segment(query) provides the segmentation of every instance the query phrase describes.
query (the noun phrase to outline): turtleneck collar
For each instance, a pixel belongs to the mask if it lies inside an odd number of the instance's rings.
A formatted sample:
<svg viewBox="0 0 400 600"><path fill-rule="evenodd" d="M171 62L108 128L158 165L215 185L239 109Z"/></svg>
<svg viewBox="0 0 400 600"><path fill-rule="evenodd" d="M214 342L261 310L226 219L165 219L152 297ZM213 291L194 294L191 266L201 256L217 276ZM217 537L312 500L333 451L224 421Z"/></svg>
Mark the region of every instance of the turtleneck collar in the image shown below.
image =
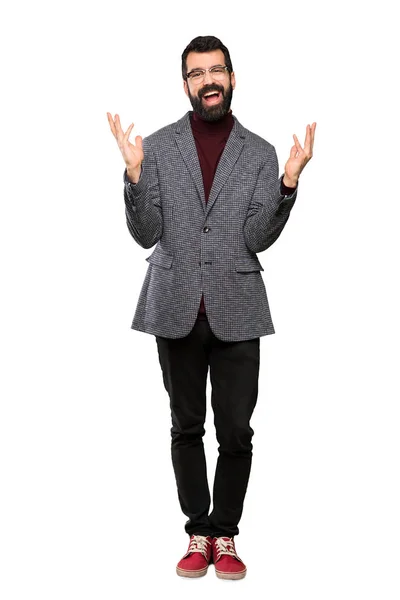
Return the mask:
<svg viewBox="0 0 400 600"><path fill-rule="evenodd" d="M220 134L233 127L234 121L231 109L224 117L223 117L217 121L211 122L205 120L197 113L193 111L190 112L190 117L192 128L197 132L202 133L206 133L211 135L216 134Z"/></svg>

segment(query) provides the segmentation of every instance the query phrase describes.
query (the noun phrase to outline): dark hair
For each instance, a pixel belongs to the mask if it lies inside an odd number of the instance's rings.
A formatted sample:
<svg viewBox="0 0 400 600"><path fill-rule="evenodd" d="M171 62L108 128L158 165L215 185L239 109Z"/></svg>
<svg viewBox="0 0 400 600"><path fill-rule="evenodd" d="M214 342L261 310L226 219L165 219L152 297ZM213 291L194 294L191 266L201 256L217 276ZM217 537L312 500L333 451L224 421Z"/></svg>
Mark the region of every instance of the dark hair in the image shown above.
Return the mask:
<svg viewBox="0 0 400 600"><path fill-rule="evenodd" d="M186 79L187 71L186 59L190 52L196 52L201 53L220 49L224 55L226 65L231 73L233 70L230 55L228 50L219 39L213 36L198 36L189 43L182 54L182 75L183 79Z"/></svg>

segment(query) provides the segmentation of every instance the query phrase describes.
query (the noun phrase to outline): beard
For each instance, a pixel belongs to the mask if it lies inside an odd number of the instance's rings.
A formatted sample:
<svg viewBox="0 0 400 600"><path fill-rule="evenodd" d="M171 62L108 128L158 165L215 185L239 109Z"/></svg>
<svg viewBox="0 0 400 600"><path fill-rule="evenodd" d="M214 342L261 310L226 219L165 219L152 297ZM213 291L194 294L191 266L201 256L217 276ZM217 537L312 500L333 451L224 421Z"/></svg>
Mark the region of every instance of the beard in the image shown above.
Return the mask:
<svg viewBox="0 0 400 600"><path fill-rule="evenodd" d="M211 122L217 121L223 117L229 112L233 93L233 89L231 83L226 91L224 90L223 86L213 83L202 88L196 96L192 96L189 90L188 91L189 98L194 111L202 118L206 121ZM202 99L205 94L212 91L216 91L221 93L222 97L222 101L217 105L213 105L208 107L203 104Z"/></svg>

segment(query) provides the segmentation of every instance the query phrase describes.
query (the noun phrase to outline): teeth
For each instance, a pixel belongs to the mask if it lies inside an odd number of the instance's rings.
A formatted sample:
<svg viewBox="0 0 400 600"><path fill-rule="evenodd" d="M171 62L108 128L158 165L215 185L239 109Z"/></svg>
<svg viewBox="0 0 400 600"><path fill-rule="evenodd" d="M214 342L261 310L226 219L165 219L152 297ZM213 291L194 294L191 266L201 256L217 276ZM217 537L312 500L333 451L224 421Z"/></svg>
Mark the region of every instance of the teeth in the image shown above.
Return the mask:
<svg viewBox="0 0 400 600"><path fill-rule="evenodd" d="M212 92L205 94L205 97L208 97L215 94L217 95L220 93L215 91L213 92Z"/></svg>

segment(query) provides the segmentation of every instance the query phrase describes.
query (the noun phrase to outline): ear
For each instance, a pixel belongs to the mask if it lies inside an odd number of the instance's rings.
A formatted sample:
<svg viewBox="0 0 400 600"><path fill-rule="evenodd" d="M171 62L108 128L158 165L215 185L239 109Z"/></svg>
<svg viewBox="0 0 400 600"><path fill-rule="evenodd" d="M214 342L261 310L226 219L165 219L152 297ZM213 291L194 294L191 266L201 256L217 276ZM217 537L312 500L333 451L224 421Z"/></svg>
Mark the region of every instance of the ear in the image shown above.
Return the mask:
<svg viewBox="0 0 400 600"><path fill-rule="evenodd" d="M189 97L188 88L187 80L184 80L183 83L184 90L187 96Z"/></svg>
<svg viewBox="0 0 400 600"><path fill-rule="evenodd" d="M232 89L235 89L236 83L235 75L233 71L232 70L231 77L231 81Z"/></svg>

